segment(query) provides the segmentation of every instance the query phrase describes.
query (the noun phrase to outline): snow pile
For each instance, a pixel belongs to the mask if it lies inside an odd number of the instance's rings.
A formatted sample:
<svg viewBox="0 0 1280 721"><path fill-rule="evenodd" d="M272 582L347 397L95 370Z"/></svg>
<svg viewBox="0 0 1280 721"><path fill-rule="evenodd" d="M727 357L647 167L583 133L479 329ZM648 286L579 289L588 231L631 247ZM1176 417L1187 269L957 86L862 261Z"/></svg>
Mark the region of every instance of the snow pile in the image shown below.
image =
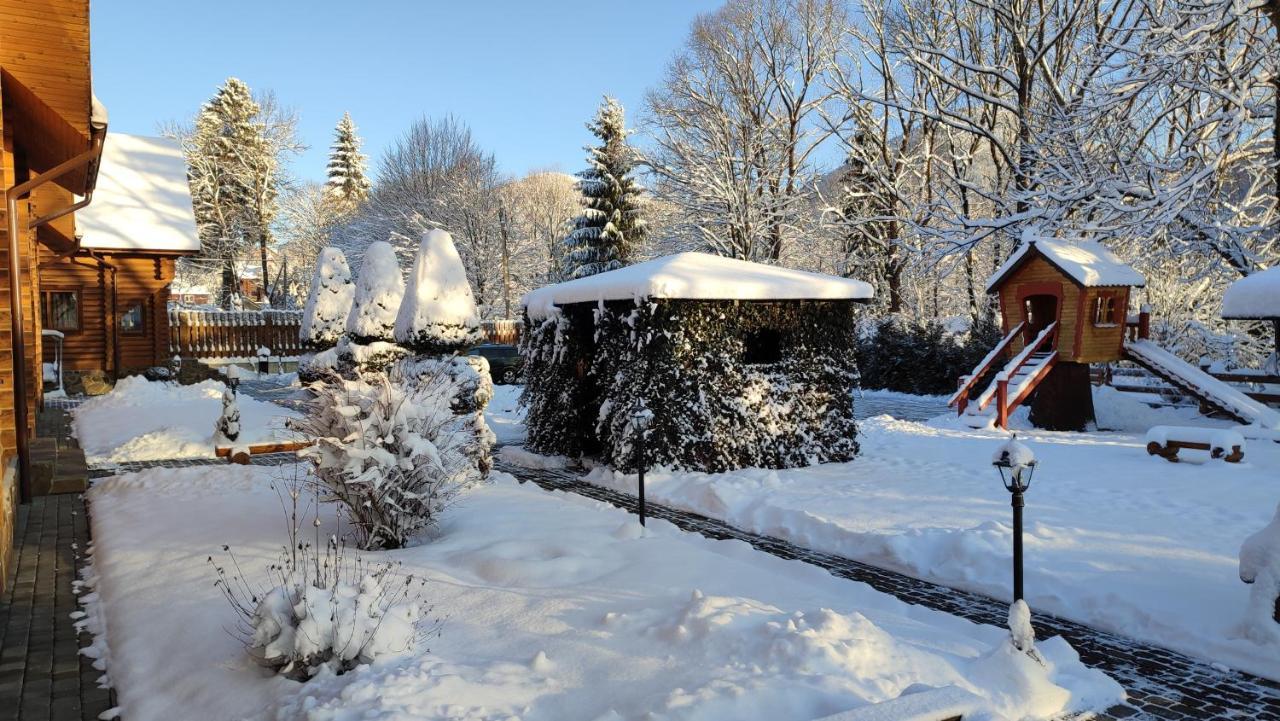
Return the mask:
<svg viewBox="0 0 1280 721"><path fill-rule="evenodd" d="M404 280L392 245L384 241L378 241L369 245L365 252L359 275L355 285L352 307L346 321L346 332L356 342L366 344L381 341L393 341L397 314L405 291Z"/></svg>
<svg viewBox="0 0 1280 721"><path fill-rule="evenodd" d="M573 303L651 298L718 300L846 299L869 300L875 292L870 285L858 280L796 270L697 252L683 252L603 273L544 287L526 294L520 302L532 320L541 320L549 317L557 306Z"/></svg>
<svg viewBox="0 0 1280 721"><path fill-rule="evenodd" d="M290 678L307 679L323 671L339 674L382 657L404 653L414 648L421 611L416 602L392 602L384 586L387 573L366 574L357 584L339 581L325 587L306 584L275 587L255 607L252 623L251 652L263 664Z"/></svg>
<svg viewBox="0 0 1280 721"><path fill-rule="evenodd" d="M690 721L810 720L896 698L919 688L957 686L984 699L979 713L1035 718L1044 700L1024 698L1020 680L1002 677L983 656L1009 638L1008 629L984 626L899 600L806 564L766 555L739 541L711 541L653 519L646 534L627 512L578 496L551 493L502 475L455 508L432 542L393 553L403 572L428 580L434 614L446 618L441 635L425 647L337 675L322 672L303 685L267 676L243 659L243 646L225 631L236 619L197 559L232 537L243 573L254 576L278 561L280 512L270 468L215 466L148 471L99 481L89 492L100 606L112 635L111 669L122 717L133 721L226 719L629 719L649 717ZM1039 677L1070 692L1062 712L1104 709L1124 697L1118 685L1080 663L1066 644L1052 639L1039 645L1046 664ZM326 506L318 531L323 537L341 530Z"/></svg>
<svg viewBox="0 0 1280 721"><path fill-rule="evenodd" d="M1222 317L1229 319L1271 319L1280 317L1280 267L1275 267L1252 274L1230 284L1224 293L1222 301Z"/></svg>
<svg viewBox="0 0 1280 721"><path fill-rule="evenodd" d="M988 293L1028 257L1033 250L1037 251L1069 277L1086 287L1111 286L1130 286L1141 287L1145 285L1145 277L1123 261L1100 242L1088 240L1069 240L1039 235L1036 229L1030 227L1023 233L1021 244L989 279L986 288Z"/></svg>
<svg viewBox="0 0 1280 721"><path fill-rule="evenodd" d="M147 380L139 375L120 379L111 392L88 400L73 410L73 431L90 464L104 464L161 459L213 457L215 445L214 429L222 411L222 398L229 388L217 380L208 380L190 386ZM242 396L236 402L240 415L239 444L250 444L286 440L295 437L284 428L284 419L298 414L280 406Z"/></svg>
<svg viewBox="0 0 1280 721"><path fill-rule="evenodd" d="M355 287L351 279L351 273L344 255L338 248L328 247L322 250L318 258L302 318L300 333L302 341L319 348L328 348L334 346L345 330L347 320L353 303Z"/></svg>
<svg viewBox="0 0 1280 721"><path fill-rule="evenodd" d="M1258 643L1280 647L1280 504L1274 516L1268 525L1247 538L1240 549L1239 558L1239 576L1242 581L1252 585L1243 627L1244 635Z"/></svg>
<svg viewBox="0 0 1280 721"><path fill-rule="evenodd" d="M562 469L568 467L571 461L568 457L559 455L550 456L537 454L526 450L519 446L509 445L501 448L497 456L504 462L516 466L533 469Z"/></svg>
<svg viewBox="0 0 1280 721"><path fill-rule="evenodd" d="M409 283L395 321L394 334L396 341L419 354L437 354L454 353L479 343L484 339L475 303L463 264L450 234L435 228L423 235L409 279Z"/></svg>

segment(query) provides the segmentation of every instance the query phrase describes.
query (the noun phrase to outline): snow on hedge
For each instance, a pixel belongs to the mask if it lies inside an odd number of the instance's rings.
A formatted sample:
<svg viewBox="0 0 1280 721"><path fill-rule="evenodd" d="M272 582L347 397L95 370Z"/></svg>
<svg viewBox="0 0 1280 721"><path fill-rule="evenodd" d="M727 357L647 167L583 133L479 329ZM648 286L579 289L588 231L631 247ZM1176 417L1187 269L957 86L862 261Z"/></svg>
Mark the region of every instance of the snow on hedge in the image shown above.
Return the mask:
<svg viewBox="0 0 1280 721"><path fill-rule="evenodd" d="M354 286L346 259L341 250L332 246L322 250L317 261L302 319L300 332L301 340L321 348L333 347L345 330L346 322L350 312L354 296Z"/></svg>
<svg viewBox="0 0 1280 721"><path fill-rule="evenodd" d="M1020 264L1033 249L1039 252L1071 278L1085 287L1106 286L1132 286L1141 287L1145 285L1145 277L1126 263L1100 242L1088 240L1069 240L1038 235L1033 228L1023 232L1021 243L1015 251L989 279L986 286L988 293L1010 272Z"/></svg>
<svg viewBox="0 0 1280 721"><path fill-rule="evenodd" d="M697 252L682 252L620 269L545 287L526 294L520 301L532 320L547 318L556 307L571 303L648 298L717 300L786 300L803 299L826 300L870 300L874 293L873 287L862 281L768 265Z"/></svg>
<svg viewBox="0 0 1280 721"><path fill-rule="evenodd" d="M352 307L346 322L346 331L356 342L369 343L380 341L393 341L396 318L405 290L404 280L392 245L384 241L378 241L371 244L366 250L355 287Z"/></svg>
<svg viewBox="0 0 1280 721"><path fill-rule="evenodd" d="M1223 295L1222 306L1222 317L1229 319L1269 319L1280 318L1280 267L1274 267L1247 276L1230 284Z"/></svg>
<svg viewBox="0 0 1280 721"><path fill-rule="evenodd" d="M394 335L396 341L420 354L441 354L457 352L482 342L484 338L471 288L463 265L450 234L442 230L434 229L423 234L409 278L408 285L395 322Z"/></svg>
<svg viewBox="0 0 1280 721"><path fill-rule="evenodd" d="M110 393L90 399L73 410L73 430L90 463L99 464L174 458L214 457L215 425L222 414L225 385L217 380L207 380L191 386L145 380L141 375L121 379ZM240 414L238 443L243 445L292 438L284 428L284 419L298 414L280 406L241 395L235 400Z"/></svg>
<svg viewBox="0 0 1280 721"><path fill-rule="evenodd" d="M242 718L277 719L434 718L625 719L654 717L711 721L816 718L895 698L925 686L958 685L982 698L981 714L1020 718L1107 707L1124 696L1120 686L1085 666L1061 637L1039 642L1044 667L1012 648L1007 628L981 625L893 598L803 563L766 555L737 541L713 541L653 519L645 532L627 512L578 496L550 492L505 476L467 496L429 542L394 552L402 571L428 580L423 592L444 624L429 646L336 676L321 674L302 685L267 676L245 659L241 640L226 632L237 616L210 581L204 557L233 542L243 572L253 578L276 560L285 525L272 483L280 469L225 466L152 470L100 481L88 492L95 545L92 570L100 580L90 609L110 630L109 667L123 718L140 721ZM324 537L339 530L327 512L318 531Z"/></svg>

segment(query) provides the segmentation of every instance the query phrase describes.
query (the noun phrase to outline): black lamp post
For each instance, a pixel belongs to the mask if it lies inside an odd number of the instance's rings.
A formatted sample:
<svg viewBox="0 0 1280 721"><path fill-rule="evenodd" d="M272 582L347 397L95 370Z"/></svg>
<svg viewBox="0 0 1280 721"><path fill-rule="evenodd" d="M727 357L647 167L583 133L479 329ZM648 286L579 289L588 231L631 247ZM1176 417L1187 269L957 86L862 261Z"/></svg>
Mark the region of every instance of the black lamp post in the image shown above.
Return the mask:
<svg viewBox="0 0 1280 721"><path fill-rule="evenodd" d="M644 404L641 400L637 399L633 405L631 416L631 425L635 438L637 453L638 483L638 505L640 524L646 526L645 477L645 472L647 464L646 449L646 432L653 418L653 413Z"/></svg>
<svg viewBox="0 0 1280 721"><path fill-rule="evenodd" d="M1023 508L1025 504L1023 494L1029 489L1037 462L1030 448L1017 440L1015 434L993 454L993 464L997 469L1005 487L1012 495L1011 503L1013 510L1013 583L1014 601L1023 600L1023 562L1022 523Z"/></svg>

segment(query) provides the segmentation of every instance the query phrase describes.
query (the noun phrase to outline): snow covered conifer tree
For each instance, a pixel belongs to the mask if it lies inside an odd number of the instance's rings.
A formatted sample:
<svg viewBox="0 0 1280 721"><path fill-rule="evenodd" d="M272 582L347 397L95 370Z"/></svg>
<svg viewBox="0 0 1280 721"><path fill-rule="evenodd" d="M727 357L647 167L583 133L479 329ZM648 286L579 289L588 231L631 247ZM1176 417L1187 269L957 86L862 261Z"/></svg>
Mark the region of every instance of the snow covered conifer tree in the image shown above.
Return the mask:
<svg viewBox="0 0 1280 721"><path fill-rule="evenodd" d="M483 341L477 309L463 264L450 233L434 228L423 235L410 276L408 286L395 323L394 336L397 342L419 354L441 354L456 353Z"/></svg>
<svg viewBox="0 0 1280 721"><path fill-rule="evenodd" d="M644 240L646 228L641 209L641 189L631 174L636 162L635 154L626 141L628 133L624 123L624 110L617 100L606 96L594 119L586 127L602 141L598 147L587 146L589 168L579 173L579 185L584 207L566 241L566 276L580 278L623 267L628 264L635 249Z"/></svg>
<svg viewBox="0 0 1280 721"><path fill-rule="evenodd" d="M346 321L346 331L356 342L367 343L394 340L394 330L397 313L404 295L404 281L392 245L383 240L371 244L365 252L361 269L355 285L353 303Z"/></svg>
<svg viewBox="0 0 1280 721"><path fill-rule="evenodd" d="M366 158L360 152L360 139L356 134L356 128L348 112L344 114L335 129L335 138L330 150L327 172L327 186L331 196L350 209L367 197L371 188L371 184L365 173Z"/></svg>
<svg viewBox="0 0 1280 721"><path fill-rule="evenodd" d="M222 411L215 424L215 432L214 437L215 443L234 443L239 439L241 422L235 389L229 385L224 391L222 398Z"/></svg>
<svg viewBox="0 0 1280 721"><path fill-rule="evenodd" d="M363 262L355 285L353 303L346 321L346 335L337 347L337 371L346 376L380 371L408 353L394 343L394 330L397 314L404 295L404 282L392 244L380 240L369 245L363 257Z"/></svg>
<svg viewBox="0 0 1280 721"><path fill-rule="evenodd" d="M303 341L322 350L335 345L345 330L346 322L351 310L355 289L347 262L341 250L331 247L322 250L316 265L302 320L300 334Z"/></svg>

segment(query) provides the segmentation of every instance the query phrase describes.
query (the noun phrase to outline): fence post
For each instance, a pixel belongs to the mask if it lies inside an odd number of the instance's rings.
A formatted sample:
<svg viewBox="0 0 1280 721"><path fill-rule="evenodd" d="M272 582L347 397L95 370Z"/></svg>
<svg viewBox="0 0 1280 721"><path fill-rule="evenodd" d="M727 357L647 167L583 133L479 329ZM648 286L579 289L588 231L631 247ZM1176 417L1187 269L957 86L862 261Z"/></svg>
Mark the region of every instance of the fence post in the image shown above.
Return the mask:
<svg viewBox="0 0 1280 721"><path fill-rule="evenodd" d="M1138 335L1139 339L1148 339L1150 334L1150 307L1145 305L1140 308L1138 328Z"/></svg>
<svg viewBox="0 0 1280 721"><path fill-rule="evenodd" d="M998 428L1003 429L1007 429L1008 415L1008 381L1007 377L1000 377L997 379L996 416L996 423Z"/></svg>

